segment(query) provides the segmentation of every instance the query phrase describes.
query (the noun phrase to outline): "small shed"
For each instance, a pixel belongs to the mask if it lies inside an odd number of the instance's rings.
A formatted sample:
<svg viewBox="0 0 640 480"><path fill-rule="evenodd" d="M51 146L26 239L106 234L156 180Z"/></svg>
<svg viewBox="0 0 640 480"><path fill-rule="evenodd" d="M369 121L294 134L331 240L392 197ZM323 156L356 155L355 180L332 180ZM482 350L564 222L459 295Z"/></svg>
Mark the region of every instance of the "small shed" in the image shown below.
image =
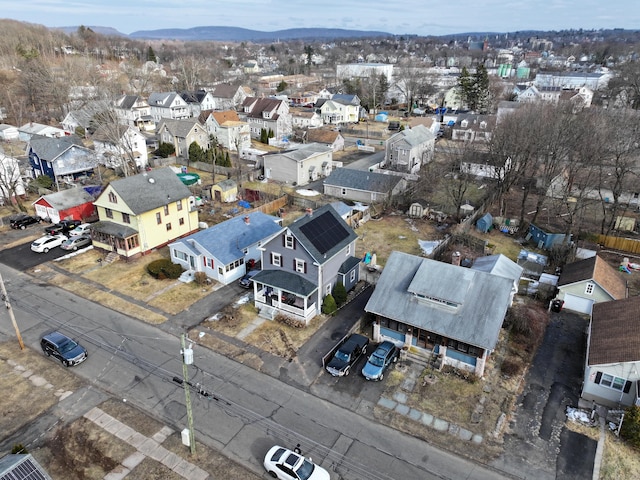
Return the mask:
<svg viewBox="0 0 640 480"><path fill-rule="evenodd" d="M534 242L539 249L543 249L550 250L554 245L563 243L566 236L565 234L548 232L533 224L531 224L526 239Z"/></svg>
<svg viewBox="0 0 640 480"><path fill-rule="evenodd" d="M460 207L460 214L466 217L466 216L470 215L474 212L475 208L467 202L461 206Z"/></svg>
<svg viewBox="0 0 640 480"><path fill-rule="evenodd" d="M5 124L0 124L0 140L9 141L18 140L19 136L19 132L17 127L11 125Z"/></svg>
<svg viewBox="0 0 640 480"><path fill-rule="evenodd" d="M492 228L493 224L493 218L491 214L487 213L481 217L476 223L476 228L480 231L484 233L488 232Z"/></svg>
<svg viewBox="0 0 640 480"><path fill-rule="evenodd" d="M636 222L635 218L631 217L623 216L617 216L615 222L615 230L624 231L630 232L635 230Z"/></svg>
<svg viewBox="0 0 640 480"><path fill-rule="evenodd" d="M410 204L408 212L408 216L412 218L421 218L425 216L428 212L428 206L426 202L421 201L417 201Z"/></svg>
<svg viewBox="0 0 640 480"><path fill-rule="evenodd" d="M232 179L227 179L213 185L211 189L211 198L218 202L229 203L237 201L238 190L237 183Z"/></svg>
<svg viewBox="0 0 640 480"><path fill-rule="evenodd" d="M93 204L96 197L84 188L73 188L41 196L33 204L37 216L43 219L48 219L53 223L57 223L63 219L72 219L82 221L86 221L95 217L95 208Z"/></svg>

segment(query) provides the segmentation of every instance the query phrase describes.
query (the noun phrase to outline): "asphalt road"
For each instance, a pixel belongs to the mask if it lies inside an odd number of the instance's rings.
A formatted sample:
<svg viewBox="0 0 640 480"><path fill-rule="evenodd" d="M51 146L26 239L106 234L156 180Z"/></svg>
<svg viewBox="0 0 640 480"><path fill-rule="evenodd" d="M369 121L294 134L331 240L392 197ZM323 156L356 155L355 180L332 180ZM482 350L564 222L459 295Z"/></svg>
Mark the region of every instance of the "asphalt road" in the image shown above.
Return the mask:
<svg viewBox="0 0 640 480"><path fill-rule="evenodd" d="M433 447L425 442L380 424L337 403L325 400L206 349L194 346L195 362L189 369L190 381L208 395L192 395L197 440L217 449L256 472L262 473L261 461L267 449L275 443L290 445L301 444L303 452L332 472L333 479L491 479L508 478L497 472ZM183 388L172 379L182 376L179 338L158 328L145 324L46 284L34 284L30 277L0 266L25 343L32 348L38 348L38 340L44 331L55 327L79 339L91 352L90 358L72 371L88 380L91 388L128 400L179 431L187 425ZM78 415L94 406L103 396L78 392L67 400ZM9 321L0 323L0 341L15 337Z"/></svg>

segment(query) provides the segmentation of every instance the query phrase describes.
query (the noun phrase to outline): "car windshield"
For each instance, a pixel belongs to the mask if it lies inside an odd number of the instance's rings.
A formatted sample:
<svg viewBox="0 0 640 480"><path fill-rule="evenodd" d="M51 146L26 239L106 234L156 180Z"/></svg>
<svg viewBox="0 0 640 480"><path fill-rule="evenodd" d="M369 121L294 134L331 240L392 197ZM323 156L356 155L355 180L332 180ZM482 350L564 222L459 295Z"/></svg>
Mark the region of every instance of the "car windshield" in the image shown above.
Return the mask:
<svg viewBox="0 0 640 480"><path fill-rule="evenodd" d="M338 350L335 354L335 356L336 358L345 362L348 362L350 358L349 354L345 352Z"/></svg>
<svg viewBox="0 0 640 480"><path fill-rule="evenodd" d="M384 358L375 354L370 357L369 362L372 365L380 367L384 365Z"/></svg>
<svg viewBox="0 0 640 480"><path fill-rule="evenodd" d="M315 466L314 464L305 459L304 459L301 465L297 470L296 473L301 480L307 480L312 474L314 470Z"/></svg>
<svg viewBox="0 0 640 480"><path fill-rule="evenodd" d="M77 344L76 342L70 339L67 340L60 344L59 349L60 353L64 354L65 353L69 352L75 348L76 348Z"/></svg>

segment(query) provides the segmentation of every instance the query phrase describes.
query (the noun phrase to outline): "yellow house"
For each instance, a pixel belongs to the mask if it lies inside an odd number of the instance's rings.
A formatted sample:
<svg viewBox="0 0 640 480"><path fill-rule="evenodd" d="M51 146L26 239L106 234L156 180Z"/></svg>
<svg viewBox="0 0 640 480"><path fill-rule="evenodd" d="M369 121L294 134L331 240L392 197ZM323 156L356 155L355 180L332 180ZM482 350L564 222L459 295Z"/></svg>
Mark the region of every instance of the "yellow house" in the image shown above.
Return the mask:
<svg viewBox="0 0 640 480"><path fill-rule="evenodd" d="M184 185L173 170L167 167L147 172L111 182L94 202L99 219L92 227L91 232L94 247L116 252L120 255L129 258L138 256L165 245L198 229L198 214L195 200L188 188Z"/></svg>

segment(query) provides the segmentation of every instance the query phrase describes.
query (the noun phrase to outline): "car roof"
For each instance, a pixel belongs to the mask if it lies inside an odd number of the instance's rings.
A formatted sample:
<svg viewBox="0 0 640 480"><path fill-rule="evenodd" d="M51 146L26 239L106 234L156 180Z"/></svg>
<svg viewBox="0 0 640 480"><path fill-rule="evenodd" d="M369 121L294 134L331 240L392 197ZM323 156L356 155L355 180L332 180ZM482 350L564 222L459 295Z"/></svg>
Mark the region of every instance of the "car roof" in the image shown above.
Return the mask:
<svg viewBox="0 0 640 480"><path fill-rule="evenodd" d="M57 331L55 331L43 336L43 339L50 341L55 344L59 344L65 341L71 340L69 337Z"/></svg>

